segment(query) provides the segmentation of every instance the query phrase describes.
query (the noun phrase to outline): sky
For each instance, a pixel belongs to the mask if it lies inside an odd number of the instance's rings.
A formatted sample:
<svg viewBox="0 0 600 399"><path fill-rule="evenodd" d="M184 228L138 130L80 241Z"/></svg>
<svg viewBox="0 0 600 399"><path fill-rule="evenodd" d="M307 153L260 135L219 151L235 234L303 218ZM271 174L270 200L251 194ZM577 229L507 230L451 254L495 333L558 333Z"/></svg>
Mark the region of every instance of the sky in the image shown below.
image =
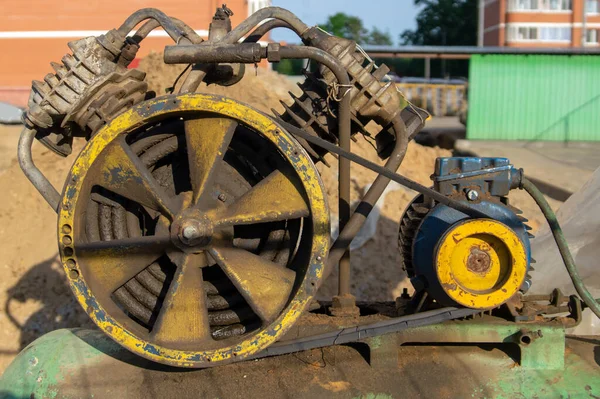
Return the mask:
<svg viewBox="0 0 600 399"><path fill-rule="evenodd" d="M341 12L361 18L365 27L369 29L375 26L385 32L389 32L394 43L398 43L400 34L405 30L415 28L415 18L417 14L417 7L413 5L413 0L373 0L369 1L363 0L272 0L272 5L288 9L294 13L304 22L310 26L325 22L328 16ZM272 38L276 41L285 41L289 43L299 42L295 34L285 29L277 29L272 32Z"/></svg>

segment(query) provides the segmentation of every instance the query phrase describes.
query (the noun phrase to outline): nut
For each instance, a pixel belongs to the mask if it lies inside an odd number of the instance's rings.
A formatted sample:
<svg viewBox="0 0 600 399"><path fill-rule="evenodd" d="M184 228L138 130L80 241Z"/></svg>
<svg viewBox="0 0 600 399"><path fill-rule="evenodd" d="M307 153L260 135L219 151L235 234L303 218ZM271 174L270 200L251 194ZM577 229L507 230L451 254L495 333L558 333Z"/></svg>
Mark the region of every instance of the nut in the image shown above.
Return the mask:
<svg viewBox="0 0 600 399"><path fill-rule="evenodd" d="M471 201L475 201L479 198L479 194L478 191L471 189L467 191L466 195L468 200Z"/></svg>
<svg viewBox="0 0 600 399"><path fill-rule="evenodd" d="M193 225L189 225L184 228L182 232L183 237L188 240L192 240L198 237L200 233L198 229L194 226Z"/></svg>

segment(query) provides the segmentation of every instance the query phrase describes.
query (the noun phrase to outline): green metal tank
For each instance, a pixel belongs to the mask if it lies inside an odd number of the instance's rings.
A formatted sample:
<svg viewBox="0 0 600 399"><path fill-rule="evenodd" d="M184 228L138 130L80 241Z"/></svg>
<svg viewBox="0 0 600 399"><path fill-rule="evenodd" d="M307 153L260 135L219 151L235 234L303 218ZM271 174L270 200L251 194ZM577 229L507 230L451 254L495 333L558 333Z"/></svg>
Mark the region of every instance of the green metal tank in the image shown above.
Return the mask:
<svg viewBox="0 0 600 399"><path fill-rule="evenodd" d="M0 381L0 398L157 398L161 397L252 398L278 397L311 398L332 397L359 398L600 398L600 340L593 338L565 338L564 328L551 324L527 325L529 340L514 338L523 336L523 325L484 316L468 321L455 321L429 326L414 328L345 345L333 346L224 366L193 371L162 366L140 358L123 349L99 331L78 329L54 331L38 339L22 351L5 372Z"/></svg>

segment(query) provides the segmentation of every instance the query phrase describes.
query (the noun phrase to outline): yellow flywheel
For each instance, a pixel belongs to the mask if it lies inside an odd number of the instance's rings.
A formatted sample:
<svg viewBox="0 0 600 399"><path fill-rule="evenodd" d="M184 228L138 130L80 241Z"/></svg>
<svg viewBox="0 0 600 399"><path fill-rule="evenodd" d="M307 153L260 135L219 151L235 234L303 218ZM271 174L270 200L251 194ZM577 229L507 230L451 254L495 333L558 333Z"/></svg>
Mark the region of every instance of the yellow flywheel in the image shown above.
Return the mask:
<svg viewBox="0 0 600 399"><path fill-rule="evenodd" d="M476 219L458 222L447 231L439 242L435 256L435 266L438 279L444 292L455 302L468 307L478 309L488 309L496 307L502 304L512 297L519 289L523 283L527 272L527 259L525 247L517 235L508 227L502 223L489 219Z"/></svg>
<svg viewBox="0 0 600 399"><path fill-rule="evenodd" d="M257 353L285 334L310 303L322 277L329 244L329 211L320 177L310 158L296 140L270 118L244 104L219 96L189 94L162 97L139 104L112 120L91 139L75 161L64 189L59 216L58 232L60 255L72 289L79 302L99 328L132 352L164 364L187 367L202 367L239 360Z"/></svg>

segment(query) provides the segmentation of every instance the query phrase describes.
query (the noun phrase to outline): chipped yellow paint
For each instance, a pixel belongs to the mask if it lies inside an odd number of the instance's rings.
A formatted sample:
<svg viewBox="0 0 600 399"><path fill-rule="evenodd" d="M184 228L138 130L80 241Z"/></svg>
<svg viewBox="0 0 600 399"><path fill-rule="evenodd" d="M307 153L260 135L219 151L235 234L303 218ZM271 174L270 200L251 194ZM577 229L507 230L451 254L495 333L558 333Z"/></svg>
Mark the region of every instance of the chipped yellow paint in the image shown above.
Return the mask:
<svg viewBox="0 0 600 399"><path fill-rule="evenodd" d="M79 155L72 168L64 190L59 213L58 230L60 256L72 289L78 301L98 326L118 343L137 354L154 361L179 367L203 367L234 361L259 352L274 342L292 327L311 301L323 273L329 246L329 209L321 180L313 163L302 147L282 128L271 119L246 105L224 97L200 94L188 94L177 96L165 96L138 105L120 115L100 130L89 142ZM77 252L73 247L83 235L83 217L86 204L78 202L84 187L88 170L101 153L114 139L139 127L166 117L197 112L210 112L235 119L259 132L278 147L281 153L294 168L302 183L310 206L313 234L310 264L303 281L287 306L269 326L246 336L237 344L216 349L193 351L172 349L153 344L136 332L127 329L106 310L90 290L86 282L85 269L81 268L77 260ZM68 235L73 238L73 245L63 245L63 238Z"/></svg>
<svg viewBox="0 0 600 399"><path fill-rule="evenodd" d="M442 287L448 296L461 305L477 309L487 309L496 307L502 304L512 297L522 285L527 273L527 257L525 247L515 233L508 227L500 222L489 219L477 219L460 222L453 226L444 236L439 243L435 258L437 276ZM476 256L481 254L485 260L477 262Z"/></svg>

